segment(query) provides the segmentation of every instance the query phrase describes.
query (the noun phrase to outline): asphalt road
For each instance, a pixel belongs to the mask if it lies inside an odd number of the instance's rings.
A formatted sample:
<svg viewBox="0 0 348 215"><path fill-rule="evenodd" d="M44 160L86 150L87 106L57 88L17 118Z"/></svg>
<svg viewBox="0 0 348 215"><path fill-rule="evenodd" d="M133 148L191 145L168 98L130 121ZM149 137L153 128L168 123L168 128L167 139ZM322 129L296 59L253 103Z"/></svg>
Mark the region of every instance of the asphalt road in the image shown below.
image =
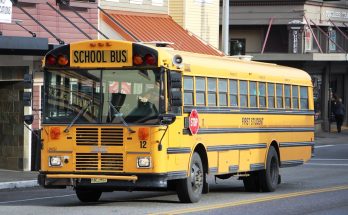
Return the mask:
<svg viewBox="0 0 348 215"><path fill-rule="evenodd" d="M32 188L0 191L0 214L15 214L36 215L43 214L47 215L60 214L88 215L121 214L212 214L255 214L259 215L282 214L317 214L321 215L328 214L348 214L348 138L319 138L315 151L315 157L308 163L302 166L281 169L282 183L275 193L249 193L244 191L242 182L235 179L222 180L210 178L210 193L204 196L198 204L180 204L175 193L167 192L123 192L103 193L100 202L91 204L80 203L72 190L47 190L40 188Z"/></svg>

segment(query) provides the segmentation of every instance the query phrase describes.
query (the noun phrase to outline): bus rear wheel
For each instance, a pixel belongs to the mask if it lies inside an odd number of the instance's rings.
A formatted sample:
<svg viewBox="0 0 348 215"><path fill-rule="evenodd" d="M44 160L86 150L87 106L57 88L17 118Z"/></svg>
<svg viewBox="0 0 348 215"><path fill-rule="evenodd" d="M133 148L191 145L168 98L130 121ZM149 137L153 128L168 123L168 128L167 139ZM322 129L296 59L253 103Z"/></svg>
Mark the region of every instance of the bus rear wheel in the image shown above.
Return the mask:
<svg viewBox="0 0 348 215"><path fill-rule="evenodd" d="M76 188L76 194L78 198L81 202L96 202L100 199L102 192L98 190L92 190L86 189Z"/></svg>
<svg viewBox="0 0 348 215"><path fill-rule="evenodd" d="M266 169L260 172L260 180L261 190L264 192L272 192L276 190L280 178L279 173L279 158L277 153L274 147L272 146L271 146L268 153L266 165Z"/></svg>
<svg viewBox="0 0 348 215"><path fill-rule="evenodd" d="M179 200L183 203L194 203L199 201L202 195L203 187L205 182L204 179L204 172L203 168L202 161L199 154L195 151L194 153L191 160L190 167L190 173L188 177L189 178L178 180L176 189Z"/></svg>

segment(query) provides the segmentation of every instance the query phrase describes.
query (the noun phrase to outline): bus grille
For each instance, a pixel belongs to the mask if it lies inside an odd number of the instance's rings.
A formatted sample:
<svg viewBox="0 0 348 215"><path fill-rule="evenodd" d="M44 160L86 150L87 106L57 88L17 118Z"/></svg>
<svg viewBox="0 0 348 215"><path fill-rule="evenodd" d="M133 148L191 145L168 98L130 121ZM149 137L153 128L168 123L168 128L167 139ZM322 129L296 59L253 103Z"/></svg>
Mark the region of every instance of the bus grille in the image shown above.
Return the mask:
<svg viewBox="0 0 348 215"><path fill-rule="evenodd" d="M122 171L123 169L123 155L120 153L76 153L76 170L79 171ZM98 159L99 155L101 159Z"/></svg>
<svg viewBox="0 0 348 215"><path fill-rule="evenodd" d="M96 145L97 147L98 143L98 128L76 128L76 145Z"/></svg>
<svg viewBox="0 0 348 215"><path fill-rule="evenodd" d="M121 128L100 128L102 129L96 128L76 128L76 145L79 146L123 146L123 129Z"/></svg>
<svg viewBox="0 0 348 215"><path fill-rule="evenodd" d="M101 131L101 145L112 146L122 146L123 144L123 129L121 128L102 128Z"/></svg>

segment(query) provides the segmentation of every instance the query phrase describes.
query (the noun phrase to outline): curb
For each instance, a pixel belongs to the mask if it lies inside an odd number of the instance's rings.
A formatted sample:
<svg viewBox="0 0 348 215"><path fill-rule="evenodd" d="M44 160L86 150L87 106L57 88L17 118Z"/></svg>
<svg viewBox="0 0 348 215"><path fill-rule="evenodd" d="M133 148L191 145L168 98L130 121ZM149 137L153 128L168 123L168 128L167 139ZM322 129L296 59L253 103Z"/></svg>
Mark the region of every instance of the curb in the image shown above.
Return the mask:
<svg viewBox="0 0 348 215"><path fill-rule="evenodd" d="M29 180L25 181L21 181L7 182L1 182L0 185L0 190L2 189L6 189L23 188L39 186L38 182L36 181L38 180Z"/></svg>

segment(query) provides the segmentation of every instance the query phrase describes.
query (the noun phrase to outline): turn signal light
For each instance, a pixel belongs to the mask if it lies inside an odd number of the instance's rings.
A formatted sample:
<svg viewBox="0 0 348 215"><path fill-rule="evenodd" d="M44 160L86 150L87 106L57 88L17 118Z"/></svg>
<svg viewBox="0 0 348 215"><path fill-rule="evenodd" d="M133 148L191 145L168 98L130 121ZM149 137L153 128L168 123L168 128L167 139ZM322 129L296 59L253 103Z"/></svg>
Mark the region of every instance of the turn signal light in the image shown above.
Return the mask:
<svg viewBox="0 0 348 215"><path fill-rule="evenodd" d="M139 128L138 133L139 140L148 140L149 136L149 129L147 128Z"/></svg>
<svg viewBox="0 0 348 215"><path fill-rule="evenodd" d="M59 139L60 137L61 132L59 127L51 127L50 132L50 138L54 140Z"/></svg>

